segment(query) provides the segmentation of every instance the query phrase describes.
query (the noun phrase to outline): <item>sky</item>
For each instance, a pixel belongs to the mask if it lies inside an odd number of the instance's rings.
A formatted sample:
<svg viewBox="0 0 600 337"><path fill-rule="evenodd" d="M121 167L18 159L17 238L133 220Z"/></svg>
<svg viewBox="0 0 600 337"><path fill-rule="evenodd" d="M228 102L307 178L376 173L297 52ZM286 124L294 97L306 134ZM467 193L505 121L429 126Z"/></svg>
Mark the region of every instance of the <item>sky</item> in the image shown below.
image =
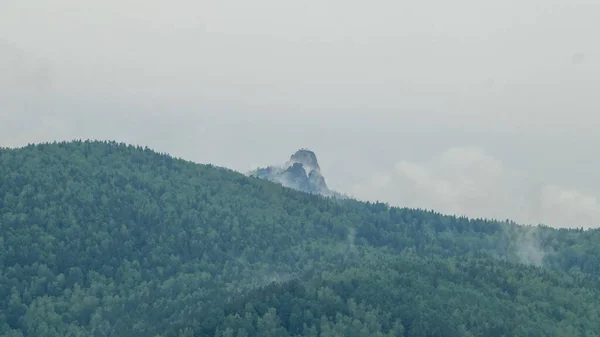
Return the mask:
<svg viewBox="0 0 600 337"><path fill-rule="evenodd" d="M315 0L293 1L269 0L170 0L103 0L0 0L0 146L12 147L52 140L91 139L113 140L142 145L201 163L211 163L245 172L254 167L282 163L299 147L316 151L329 187L364 200L377 200L400 206L433 209L442 213L511 220L525 224L543 223L555 227L600 227L600 157L595 153L600 140L600 46L596 40L600 25L600 2L593 0L452 0L393 1Z"/></svg>

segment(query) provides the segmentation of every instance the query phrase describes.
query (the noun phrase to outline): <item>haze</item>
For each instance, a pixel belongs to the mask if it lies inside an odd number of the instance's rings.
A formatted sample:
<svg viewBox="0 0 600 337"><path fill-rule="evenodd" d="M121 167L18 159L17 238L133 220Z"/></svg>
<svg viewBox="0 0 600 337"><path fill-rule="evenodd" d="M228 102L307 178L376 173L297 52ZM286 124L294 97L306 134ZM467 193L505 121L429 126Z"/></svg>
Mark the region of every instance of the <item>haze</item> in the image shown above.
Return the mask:
<svg viewBox="0 0 600 337"><path fill-rule="evenodd" d="M600 123L600 46L598 42L600 2L579 0L407 1L347 1L335 0L279 1L271 0L169 1L59 1L4 1L0 1L0 146L19 146L34 142L77 139L111 139L147 146L198 162L216 164L240 170L284 162L295 149L306 147L316 151L329 186L362 199L385 201L395 205L433 209L441 212L546 224L558 227L597 227L600 223L600 157L596 155Z"/></svg>

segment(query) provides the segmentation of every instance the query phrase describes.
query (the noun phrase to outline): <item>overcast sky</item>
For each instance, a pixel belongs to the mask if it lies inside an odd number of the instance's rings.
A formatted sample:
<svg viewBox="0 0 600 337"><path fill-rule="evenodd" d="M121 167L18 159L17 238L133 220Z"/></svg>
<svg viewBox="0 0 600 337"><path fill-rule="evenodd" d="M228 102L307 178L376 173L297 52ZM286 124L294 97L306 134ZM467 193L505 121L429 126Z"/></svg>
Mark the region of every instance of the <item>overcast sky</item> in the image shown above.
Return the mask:
<svg viewBox="0 0 600 337"><path fill-rule="evenodd" d="M600 227L600 43L600 2L596 0L432 0L410 1L386 0L361 1L347 0L202 0L198 1L118 0L0 0L0 146L19 146L34 142L74 139L109 139L144 145L191 160L246 171L254 166L282 163L300 146L316 151L329 186L360 198L477 217L509 218L522 223L544 223L559 227Z"/></svg>

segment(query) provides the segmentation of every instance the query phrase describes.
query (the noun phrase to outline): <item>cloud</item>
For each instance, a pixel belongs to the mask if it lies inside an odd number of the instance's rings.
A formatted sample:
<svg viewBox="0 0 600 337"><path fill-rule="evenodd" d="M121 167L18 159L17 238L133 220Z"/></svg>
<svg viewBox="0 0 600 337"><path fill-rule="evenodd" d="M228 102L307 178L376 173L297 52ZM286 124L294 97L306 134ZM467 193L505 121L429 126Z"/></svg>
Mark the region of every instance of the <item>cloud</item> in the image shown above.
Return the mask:
<svg viewBox="0 0 600 337"><path fill-rule="evenodd" d="M38 141L42 139L52 139L51 135L60 134L61 129L64 125L52 107L52 89L53 85L51 68L44 59L35 57L27 53L16 45L0 38L0 133L3 137L1 146Z"/></svg>
<svg viewBox="0 0 600 337"><path fill-rule="evenodd" d="M565 211L575 222L589 222L596 198L576 192L580 189L600 190L600 157L591 155L600 140L600 102L596 97L600 81L600 45L596 42L600 11L587 0L512 0L500 2L453 1L403 2L384 0L373 3L336 0L295 2L267 0L188 1L127 0L83 1L37 1L34 7L26 1L0 1L0 146L18 146L33 142L79 138L110 139L143 145L184 158L246 171L250 163L271 163L306 145L318 152L329 187L341 190L357 181L356 173L386 170L363 192L375 198L384 197L371 192L388 179L404 179L401 192L424 200L398 199L401 204L429 205L462 210L462 204L477 205L484 191L469 178L455 181L432 169L432 163L410 161L401 163L402 178L386 153L402 153L404 158L427 157L448 147L448 138L456 144L479 144L501 158L500 177L494 175L494 158L482 159L489 179L497 184L524 180L506 168L517 163L536 178L562 186L578 186L573 197L561 187L558 192L544 184L531 183L495 200L510 206L486 206L483 215L511 216L504 209L518 209L524 221L538 221L548 199L574 203L574 198L592 206L575 205ZM531 201L527 210L504 199L526 195ZM423 195L423 186L435 186L434 199ZM393 190L385 198L399 199Z"/></svg>
<svg viewBox="0 0 600 337"><path fill-rule="evenodd" d="M577 190L539 181L536 177L536 172L524 172L508 167L482 149L469 147L454 147L423 162L399 161L392 170L376 173L365 182L352 187L351 193L361 199L378 200L405 207L432 209L443 213L504 220L509 219L526 224L544 224L556 227L596 227L600 220L600 203L597 197Z"/></svg>

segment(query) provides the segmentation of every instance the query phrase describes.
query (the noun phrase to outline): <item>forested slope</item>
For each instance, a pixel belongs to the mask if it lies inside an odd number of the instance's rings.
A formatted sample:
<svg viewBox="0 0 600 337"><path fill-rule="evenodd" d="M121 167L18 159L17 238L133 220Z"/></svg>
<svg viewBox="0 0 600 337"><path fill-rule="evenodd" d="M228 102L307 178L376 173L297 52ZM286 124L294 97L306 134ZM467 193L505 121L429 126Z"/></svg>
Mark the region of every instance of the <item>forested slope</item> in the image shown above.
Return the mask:
<svg viewBox="0 0 600 337"><path fill-rule="evenodd" d="M84 142L78 141L0 150L0 336L434 336L597 336L600 320L598 287L600 232L519 227L512 223L451 217L432 212L388 207L384 204L331 199L302 193L225 169L181 160L143 148L110 142Z"/></svg>

